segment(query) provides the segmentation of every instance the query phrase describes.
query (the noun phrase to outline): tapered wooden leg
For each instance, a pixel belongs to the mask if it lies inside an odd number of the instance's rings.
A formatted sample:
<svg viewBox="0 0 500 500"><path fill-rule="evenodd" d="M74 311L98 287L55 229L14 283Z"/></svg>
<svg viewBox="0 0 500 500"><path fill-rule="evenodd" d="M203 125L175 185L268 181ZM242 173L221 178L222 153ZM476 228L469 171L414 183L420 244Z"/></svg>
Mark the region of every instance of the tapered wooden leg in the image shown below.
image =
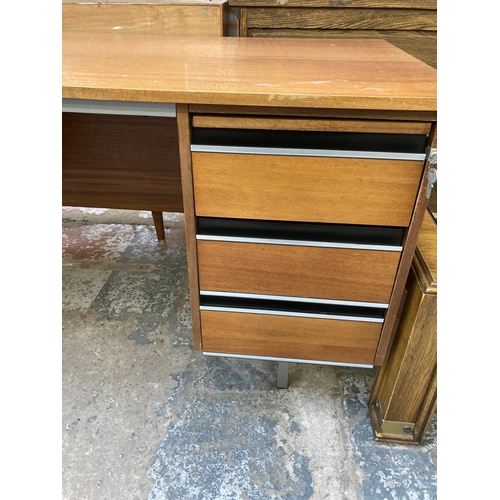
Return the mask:
<svg viewBox="0 0 500 500"><path fill-rule="evenodd" d="M157 237L159 241L161 241L165 240L165 232L163 218L163 213L160 211L153 211L152 214L155 226Z"/></svg>

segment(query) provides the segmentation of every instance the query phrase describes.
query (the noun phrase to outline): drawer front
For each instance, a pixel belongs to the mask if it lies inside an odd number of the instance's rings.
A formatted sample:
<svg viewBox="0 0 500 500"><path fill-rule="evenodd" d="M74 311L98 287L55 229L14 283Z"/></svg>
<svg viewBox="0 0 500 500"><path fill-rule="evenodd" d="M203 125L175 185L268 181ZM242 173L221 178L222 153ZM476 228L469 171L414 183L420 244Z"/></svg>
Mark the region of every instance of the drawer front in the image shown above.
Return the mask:
<svg viewBox="0 0 500 500"><path fill-rule="evenodd" d="M201 310L201 325L204 351L220 353L264 356L350 363L373 364L381 328L380 324L367 322L317 319L232 312L206 311Z"/></svg>
<svg viewBox="0 0 500 500"><path fill-rule="evenodd" d="M423 161L291 156L192 152L192 161L196 216L247 218L254 219L344 223L389 226L407 226L410 220L423 168Z"/></svg>
<svg viewBox="0 0 500 500"><path fill-rule="evenodd" d="M400 256L400 252L298 246L210 241L202 241L197 242L200 290L235 292L344 300L388 303L390 298Z"/></svg>

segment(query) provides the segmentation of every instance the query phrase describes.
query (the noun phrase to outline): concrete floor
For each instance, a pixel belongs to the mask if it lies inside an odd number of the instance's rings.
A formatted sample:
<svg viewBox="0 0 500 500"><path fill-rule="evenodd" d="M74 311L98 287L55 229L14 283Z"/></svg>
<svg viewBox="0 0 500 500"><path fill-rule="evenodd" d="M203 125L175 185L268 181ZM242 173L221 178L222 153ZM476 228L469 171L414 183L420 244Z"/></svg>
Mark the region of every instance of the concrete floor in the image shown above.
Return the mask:
<svg viewBox="0 0 500 500"><path fill-rule="evenodd" d="M373 370L290 364L289 389L276 389L277 363L206 357L192 350L183 214L165 214L167 242L158 243L149 213L65 207L63 211L62 418L62 491L64 500L180 500L253 499L432 500L436 498L436 416L421 447L375 443L366 405L374 375Z"/></svg>

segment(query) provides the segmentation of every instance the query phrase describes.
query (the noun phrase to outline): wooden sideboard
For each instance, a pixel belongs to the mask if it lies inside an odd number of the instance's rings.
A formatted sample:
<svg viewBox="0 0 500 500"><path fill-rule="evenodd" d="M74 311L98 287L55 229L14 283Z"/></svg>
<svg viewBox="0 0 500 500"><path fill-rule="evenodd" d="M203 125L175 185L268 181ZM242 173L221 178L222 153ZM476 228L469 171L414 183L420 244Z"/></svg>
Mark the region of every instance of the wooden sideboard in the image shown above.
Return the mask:
<svg viewBox="0 0 500 500"><path fill-rule="evenodd" d="M183 208L185 214L194 348L208 355L251 357L288 362L339 364L370 367L384 364L427 203L428 155L436 124L436 70L382 40L346 40L296 39L189 37L64 33L63 38L63 98L103 107L114 102L157 107L173 103L177 117Z"/></svg>
<svg viewBox="0 0 500 500"><path fill-rule="evenodd" d="M228 0L228 4L239 16L240 36L259 37L368 38L372 39L379 38L384 39L435 68L437 64L437 0L341 0L337 1L325 0Z"/></svg>
<svg viewBox="0 0 500 500"><path fill-rule="evenodd" d="M420 231L415 254L406 287L406 297L390 354L376 375L369 402L373 428L376 440L412 444L421 444L437 405L437 223L430 211L427 211Z"/></svg>

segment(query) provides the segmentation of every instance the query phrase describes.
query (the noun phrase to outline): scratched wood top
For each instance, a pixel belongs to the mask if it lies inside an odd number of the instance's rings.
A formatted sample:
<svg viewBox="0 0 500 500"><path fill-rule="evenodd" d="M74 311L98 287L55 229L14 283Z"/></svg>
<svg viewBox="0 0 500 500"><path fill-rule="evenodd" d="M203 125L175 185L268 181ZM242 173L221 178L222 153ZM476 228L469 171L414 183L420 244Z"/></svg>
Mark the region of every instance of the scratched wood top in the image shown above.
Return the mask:
<svg viewBox="0 0 500 500"><path fill-rule="evenodd" d="M436 111L436 70L383 40L359 39L320 39L183 37L111 34L62 33L62 97L69 98L231 105L421 111Z"/></svg>

